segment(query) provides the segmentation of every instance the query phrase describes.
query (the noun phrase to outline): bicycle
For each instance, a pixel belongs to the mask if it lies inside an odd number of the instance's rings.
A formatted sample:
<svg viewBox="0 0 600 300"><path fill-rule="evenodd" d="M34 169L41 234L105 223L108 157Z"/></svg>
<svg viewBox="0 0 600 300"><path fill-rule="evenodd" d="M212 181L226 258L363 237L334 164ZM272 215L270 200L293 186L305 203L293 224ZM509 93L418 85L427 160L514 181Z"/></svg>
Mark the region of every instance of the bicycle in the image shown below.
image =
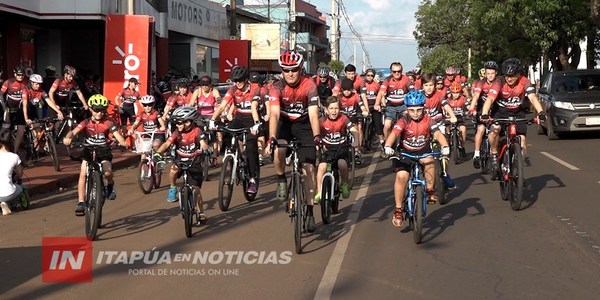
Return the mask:
<svg viewBox="0 0 600 300"><path fill-rule="evenodd" d="M500 136L498 159L499 165L497 177L500 181L501 198L504 200L510 200L511 208L516 211L520 209L524 191L524 159L521 144L521 138L517 133L517 122L527 122L528 125L537 121L537 118L532 119L515 117L508 117L506 118L490 118L490 121L497 125L502 125L504 136Z"/></svg>
<svg viewBox="0 0 600 300"><path fill-rule="evenodd" d="M223 212L228 210L232 198L234 185L242 184L243 191L245 199L249 202L255 201L257 193L248 193L247 190L250 180L249 165L247 159L242 156L239 142L246 144L246 137L250 130L249 128L233 129L223 126L219 126L216 130L230 135L230 144L224 145L225 149L219 182L219 189L218 193L219 207ZM256 169L256 184L259 185L260 173L260 168Z"/></svg>
<svg viewBox="0 0 600 300"><path fill-rule="evenodd" d="M149 194L153 188L159 188L161 184L162 173L162 169L159 167L157 162L154 162L152 158L154 154L153 146L155 131L151 132L136 132L135 146L136 148L135 152L139 154L145 155L146 159L140 161L137 181L140 188L144 194Z"/></svg>
<svg viewBox="0 0 600 300"><path fill-rule="evenodd" d="M485 128L480 147L480 166L482 174L488 174L489 172L490 145L488 137L490 129L488 123L484 124ZM479 125L480 125L477 121L479 118L479 114L472 119L474 127L476 133Z"/></svg>
<svg viewBox="0 0 600 300"><path fill-rule="evenodd" d="M424 168L420 162L421 159L431 156L437 159L441 154L438 152L433 152L420 155L414 155L402 152L396 152L389 160L406 158L411 161L411 170L409 179L406 186L407 187L403 203L404 219L409 221L409 228L413 233L413 239L416 244L421 244L422 238L423 220L427 212L427 193L426 182L423 170Z"/></svg>
<svg viewBox="0 0 600 300"><path fill-rule="evenodd" d="M63 112L64 118L62 121L57 121L54 125L54 130L55 144L59 144L67 133L73 130L78 124L78 119L81 119L83 115L86 111L83 107L65 107L60 109ZM73 151L73 147L67 147L67 153L71 160L77 161L81 161L81 153L77 151ZM83 140L81 133L73 137L73 142L81 143ZM79 112L77 114L74 112Z"/></svg>
<svg viewBox="0 0 600 300"><path fill-rule="evenodd" d="M321 180L321 214L324 225L330 223L331 214L335 214L339 212L339 205L340 193L338 181L339 175L339 170L335 161L340 150L346 147L352 147L348 144L344 144L337 150L336 154L332 156L328 156L326 150L322 147L320 148L321 154L321 158L325 158L326 166L326 171Z"/></svg>
<svg viewBox="0 0 600 300"><path fill-rule="evenodd" d="M438 198L438 202L442 205L447 204L449 200L446 194L449 188L446 185L443 179L444 175L445 175L444 170L447 170L449 158L446 156L442 156L437 159L436 173L434 179L434 189ZM441 147L434 137L431 143L431 149L436 152L441 151Z"/></svg>
<svg viewBox="0 0 600 300"><path fill-rule="evenodd" d="M376 134L373 124L372 116L368 115L367 117L362 117L364 123L363 128L363 139L362 143L363 153L367 152L372 150L373 138Z"/></svg>
<svg viewBox="0 0 600 300"><path fill-rule="evenodd" d="M198 159L198 155L192 159L176 159L174 162L182 173L183 180L183 184L179 191L179 201L181 213L184 220L184 228L186 237L189 238L192 236L193 217L195 214L197 219L196 221L204 226L205 221L201 221L199 215L196 211L195 205L196 193L193 187L188 183L189 171L195 160Z"/></svg>
<svg viewBox="0 0 600 300"><path fill-rule="evenodd" d="M356 166L355 157L356 153L354 147L350 147L349 151L348 152L348 157L347 161L348 165L348 184L350 189L352 189L354 185L355 173ZM348 140L351 145L354 144L354 137L351 133L350 135L349 133Z"/></svg>
<svg viewBox="0 0 600 300"><path fill-rule="evenodd" d="M37 162L43 159L38 150L40 150L42 144L44 144L52 160L55 171L60 171L60 161L53 132L51 130L53 122L57 120L52 118L43 118L45 119L38 120L30 125L26 126L23 142L23 146L29 159L34 162ZM13 140L16 136L16 125L13 130ZM40 132L37 131L39 128Z"/></svg>
<svg viewBox="0 0 600 300"><path fill-rule="evenodd" d="M450 130L449 135L447 134L450 147L450 151L453 158L455 164L461 163L465 157L464 157L463 153L464 149L464 143L462 139L462 136L460 132L458 123L454 123L446 122L446 125L450 125Z"/></svg>

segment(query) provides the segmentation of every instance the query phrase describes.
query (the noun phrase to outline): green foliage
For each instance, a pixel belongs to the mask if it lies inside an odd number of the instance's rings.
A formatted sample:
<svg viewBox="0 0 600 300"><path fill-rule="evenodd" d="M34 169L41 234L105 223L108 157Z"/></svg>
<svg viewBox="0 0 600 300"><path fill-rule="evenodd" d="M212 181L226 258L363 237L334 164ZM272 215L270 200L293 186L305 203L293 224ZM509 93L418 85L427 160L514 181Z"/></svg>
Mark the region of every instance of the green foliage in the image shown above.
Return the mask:
<svg viewBox="0 0 600 300"><path fill-rule="evenodd" d="M329 68L335 72L337 74L345 67L344 62L343 62L339 60L331 60L329 63Z"/></svg>

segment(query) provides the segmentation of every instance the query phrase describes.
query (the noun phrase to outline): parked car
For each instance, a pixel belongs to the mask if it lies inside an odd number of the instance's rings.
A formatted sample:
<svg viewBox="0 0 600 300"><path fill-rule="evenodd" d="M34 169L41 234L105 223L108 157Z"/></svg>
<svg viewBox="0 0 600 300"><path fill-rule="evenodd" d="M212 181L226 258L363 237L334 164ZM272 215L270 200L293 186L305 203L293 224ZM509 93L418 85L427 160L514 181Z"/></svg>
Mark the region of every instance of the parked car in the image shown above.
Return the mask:
<svg viewBox="0 0 600 300"><path fill-rule="evenodd" d="M538 134L546 134L549 140L553 140L558 139L562 136L570 132L587 131L600 131L600 70L596 69L584 70L555 71L549 73L542 83L538 92L539 99L547 115L547 121L538 126Z"/></svg>

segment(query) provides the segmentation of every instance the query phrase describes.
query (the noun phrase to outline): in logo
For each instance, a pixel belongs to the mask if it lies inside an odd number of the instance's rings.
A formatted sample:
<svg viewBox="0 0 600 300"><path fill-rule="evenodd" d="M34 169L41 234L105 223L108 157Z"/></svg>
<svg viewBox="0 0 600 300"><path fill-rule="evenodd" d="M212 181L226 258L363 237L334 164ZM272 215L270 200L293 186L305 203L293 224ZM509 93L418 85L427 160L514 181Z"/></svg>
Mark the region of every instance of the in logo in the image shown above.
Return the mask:
<svg viewBox="0 0 600 300"><path fill-rule="evenodd" d="M92 282L92 242L83 237L43 237L42 242L42 282Z"/></svg>

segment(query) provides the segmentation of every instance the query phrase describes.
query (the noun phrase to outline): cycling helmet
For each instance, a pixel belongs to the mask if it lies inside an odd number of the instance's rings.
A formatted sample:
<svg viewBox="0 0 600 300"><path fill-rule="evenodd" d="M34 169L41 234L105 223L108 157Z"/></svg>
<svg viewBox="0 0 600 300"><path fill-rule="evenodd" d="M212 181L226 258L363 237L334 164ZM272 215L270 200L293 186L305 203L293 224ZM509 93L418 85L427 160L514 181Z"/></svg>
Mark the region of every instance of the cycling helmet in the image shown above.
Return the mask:
<svg viewBox="0 0 600 300"><path fill-rule="evenodd" d="M197 110L195 107L187 106L180 106L174 110L171 116L172 120L176 122L191 120L193 121L197 119L199 115Z"/></svg>
<svg viewBox="0 0 600 300"><path fill-rule="evenodd" d="M101 94L96 94L91 96L88 100L88 106L97 111L100 110L106 110L108 106L109 103L107 98Z"/></svg>
<svg viewBox="0 0 600 300"><path fill-rule="evenodd" d="M146 96L142 96L140 101L142 105L143 104L153 104L155 101L155 99L153 95L144 95Z"/></svg>
<svg viewBox="0 0 600 300"><path fill-rule="evenodd" d="M261 81L260 74L256 72L251 72L249 78L249 82L254 83L260 83Z"/></svg>
<svg viewBox="0 0 600 300"><path fill-rule="evenodd" d="M410 70L412 71L408 71L406 74L406 76L414 76L412 77L416 76L414 72L415 71Z"/></svg>
<svg viewBox="0 0 600 300"><path fill-rule="evenodd" d="M282 68L290 69L295 68L302 66L303 62L303 55L294 51L284 51L280 56L278 60L279 66Z"/></svg>
<svg viewBox="0 0 600 300"><path fill-rule="evenodd" d="M38 83L42 83L43 81L43 79L41 75L37 74L32 74L29 79L31 82Z"/></svg>
<svg viewBox="0 0 600 300"><path fill-rule="evenodd" d="M448 75L456 75L457 73L456 69L453 67L448 67L445 72Z"/></svg>
<svg viewBox="0 0 600 300"><path fill-rule="evenodd" d="M444 79L445 78L441 75L437 75L436 78L436 83L440 83L441 81L443 84Z"/></svg>
<svg viewBox="0 0 600 300"><path fill-rule="evenodd" d="M416 76L421 75L421 68L419 67L415 67L417 68L413 69L413 73L414 72Z"/></svg>
<svg viewBox="0 0 600 300"><path fill-rule="evenodd" d="M411 91L407 94L406 95L404 100L407 107L418 106L424 106L426 101L426 97L424 93L421 91L412 90L414 91Z"/></svg>
<svg viewBox="0 0 600 300"><path fill-rule="evenodd" d="M45 69L45 70L53 72L56 72L56 68L54 66L50 65L48 65Z"/></svg>
<svg viewBox="0 0 600 300"><path fill-rule="evenodd" d="M17 66L13 69L13 73L20 75L23 75L25 73L25 69L21 66Z"/></svg>
<svg viewBox="0 0 600 300"><path fill-rule="evenodd" d="M492 69L497 70L498 68L498 64L494 61L488 61L484 64L484 68L487 69Z"/></svg>
<svg viewBox="0 0 600 300"><path fill-rule="evenodd" d="M481 69L480 69L478 73L479 77L485 77L485 70L487 69L483 68Z"/></svg>
<svg viewBox="0 0 600 300"><path fill-rule="evenodd" d="M76 68L73 67L68 65L65 65L63 72L63 73L68 74L72 76L75 76L76 74Z"/></svg>
<svg viewBox="0 0 600 300"><path fill-rule="evenodd" d="M450 86L450 92L453 93L460 93L462 91L462 87L461 83L454 81L456 82L452 82Z"/></svg>
<svg viewBox="0 0 600 300"><path fill-rule="evenodd" d="M346 90L348 91L352 91L353 89L353 81L347 78L343 78L341 81L340 86L342 91Z"/></svg>
<svg viewBox="0 0 600 300"><path fill-rule="evenodd" d="M244 66L237 66L233 68L233 69L230 76L230 79L235 82L236 81L240 81L245 80L249 78L249 73L248 68L247 68Z"/></svg>
<svg viewBox="0 0 600 300"><path fill-rule="evenodd" d="M506 60L505 60L502 65L502 70L504 75L515 75L520 73L521 65L521 61L516 58L510 58Z"/></svg>
<svg viewBox="0 0 600 300"><path fill-rule="evenodd" d="M202 86L211 86L212 84L212 80L210 76L206 75L202 77L201 77L199 81L199 85Z"/></svg>
<svg viewBox="0 0 600 300"><path fill-rule="evenodd" d="M371 68L370 68L365 71L365 75L371 73L374 75L376 74L375 70Z"/></svg>
<svg viewBox="0 0 600 300"><path fill-rule="evenodd" d="M318 68L317 72L318 76L322 77L326 77L329 76L329 72L330 72L329 68L325 66L322 66Z"/></svg>
<svg viewBox="0 0 600 300"><path fill-rule="evenodd" d="M183 87L188 88L189 84L189 80L186 78L181 78L176 81L177 88L179 88Z"/></svg>

